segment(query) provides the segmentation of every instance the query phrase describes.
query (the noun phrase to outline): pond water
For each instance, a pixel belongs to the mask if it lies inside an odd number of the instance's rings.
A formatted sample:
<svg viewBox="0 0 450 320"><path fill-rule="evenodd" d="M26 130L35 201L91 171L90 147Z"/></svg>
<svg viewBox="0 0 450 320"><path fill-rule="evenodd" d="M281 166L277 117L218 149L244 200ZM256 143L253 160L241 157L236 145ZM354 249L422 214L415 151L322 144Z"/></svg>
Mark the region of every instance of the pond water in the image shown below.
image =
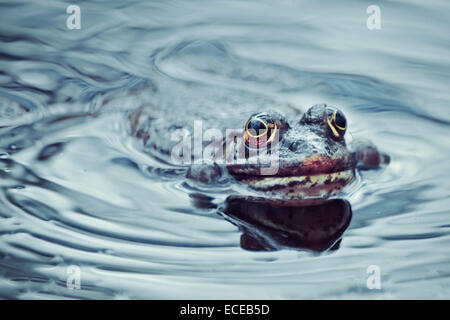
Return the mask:
<svg viewBox="0 0 450 320"><path fill-rule="evenodd" d="M81 29L66 28L68 1L18 1L0 3L0 294L2 298L40 299L55 298L132 299L210 298L225 299L337 299L343 298L372 299L450 299L450 181L449 176L450 90L449 4L444 1L380 1L381 29L368 30L366 8L375 3L363 1L332 2L274 1L76 1L81 11ZM227 195L242 191L231 181L209 187L185 180L182 169L143 149L141 142L131 136L127 127L127 114L144 102L154 106L154 113L162 116L164 126L175 124L178 120L231 119L240 125L247 119L240 116L250 107L301 110L322 102L341 107L348 120L347 140L360 136L371 140L392 159L386 168L358 173L358 179L341 196L318 209L293 211L277 209L265 211L260 237L277 244L270 251L249 235L258 216L239 214L240 201L224 204ZM309 225L315 226L326 211L335 218L324 227L334 234L317 239L297 238ZM367 288L372 269L380 271L380 289ZM125 93L144 87L147 101ZM295 229L292 214L299 216L300 229Z"/></svg>

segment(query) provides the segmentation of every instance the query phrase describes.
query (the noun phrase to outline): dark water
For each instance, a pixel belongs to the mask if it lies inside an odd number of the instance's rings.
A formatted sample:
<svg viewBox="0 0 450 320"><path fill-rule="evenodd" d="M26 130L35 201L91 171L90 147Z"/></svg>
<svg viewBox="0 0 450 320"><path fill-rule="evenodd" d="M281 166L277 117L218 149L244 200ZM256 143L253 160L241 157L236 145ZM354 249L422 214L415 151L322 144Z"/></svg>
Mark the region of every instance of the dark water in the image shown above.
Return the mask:
<svg viewBox="0 0 450 320"><path fill-rule="evenodd" d="M67 30L66 11L69 1L0 1L0 296L4 298L321 298L450 298L449 174L450 94L449 5L445 2L380 2L382 29L368 31L366 8L373 3L362 1L333 2L261 1L139 1L76 1L81 9L81 30ZM254 232L255 218L251 211L235 216L240 203L232 203L230 215L219 214L210 202L223 207L224 198L238 188L230 182L211 188L187 182L176 167L144 152L139 142L129 136L125 113L144 101L132 96L104 105L106 99L150 83L146 96L169 124L181 119L212 117L245 121L239 115L251 106L304 110L315 103L327 102L344 110L349 123L347 138L367 137L391 157L391 165L381 170L363 172L338 201L327 204L334 215L322 227L330 232L325 236L302 237L306 229L292 230L294 220L317 227L324 211L314 209L315 216L276 207L277 218L265 211L266 220ZM375 264L381 271L381 290L369 290L366 284L368 267ZM66 284L73 265L80 267L80 289L70 290ZM270 241L279 250L259 251L247 249L270 247Z"/></svg>

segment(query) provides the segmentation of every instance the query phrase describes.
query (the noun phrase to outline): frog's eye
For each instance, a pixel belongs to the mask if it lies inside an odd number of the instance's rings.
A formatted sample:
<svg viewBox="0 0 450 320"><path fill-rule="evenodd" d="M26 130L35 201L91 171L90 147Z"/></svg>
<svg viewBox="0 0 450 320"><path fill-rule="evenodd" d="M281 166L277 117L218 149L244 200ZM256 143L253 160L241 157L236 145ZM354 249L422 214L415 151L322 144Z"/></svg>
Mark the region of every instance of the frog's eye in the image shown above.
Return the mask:
<svg viewBox="0 0 450 320"><path fill-rule="evenodd" d="M245 128L245 139L248 146L255 147L263 147L271 143L274 139L276 135L278 128L277 124L272 121L268 120L267 117L262 117L254 116L247 121Z"/></svg>
<svg viewBox="0 0 450 320"><path fill-rule="evenodd" d="M346 119L344 115L340 110L331 108L327 108L326 112L327 118L328 127L329 127L334 138L339 139L343 138L344 135L346 130Z"/></svg>

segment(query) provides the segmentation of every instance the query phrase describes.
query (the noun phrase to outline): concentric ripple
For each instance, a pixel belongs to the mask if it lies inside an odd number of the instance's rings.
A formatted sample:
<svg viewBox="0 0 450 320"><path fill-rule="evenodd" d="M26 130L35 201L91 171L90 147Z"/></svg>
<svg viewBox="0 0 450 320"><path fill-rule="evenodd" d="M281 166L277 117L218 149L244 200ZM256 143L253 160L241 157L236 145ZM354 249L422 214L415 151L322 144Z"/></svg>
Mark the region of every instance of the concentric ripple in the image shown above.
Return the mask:
<svg viewBox="0 0 450 320"><path fill-rule="evenodd" d="M0 298L68 298L117 299L212 298L231 299L368 298L449 298L449 196L449 71L447 29L449 6L439 2L426 9L420 4L383 3L383 26L381 31L368 31L365 25L365 5L355 1L345 5L329 1L319 3L273 2L202 1L79 3L83 14L82 29L73 32L65 28L66 3L22 1L1 5L0 34L0 277ZM319 252L287 246L265 251L243 249L243 223L223 213L225 199L231 194L248 192L228 178L212 186L185 179L186 168L172 164L167 156L151 151L128 133L127 114L143 105L155 119L149 122L159 144L169 144L168 127L193 125L193 120L203 120L206 126L240 128L250 113L271 108L283 113L293 122L308 106L324 102L341 107L348 121L347 141L360 137L368 138L392 158L389 166L380 170L359 172L357 179L341 196L351 205L352 216L338 226L349 226L329 251ZM367 289L367 266L376 265L382 269L382 290ZM67 285L72 265L80 268L80 289L70 290ZM282 227L279 235L292 235ZM263 232L274 226L274 218Z"/></svg>

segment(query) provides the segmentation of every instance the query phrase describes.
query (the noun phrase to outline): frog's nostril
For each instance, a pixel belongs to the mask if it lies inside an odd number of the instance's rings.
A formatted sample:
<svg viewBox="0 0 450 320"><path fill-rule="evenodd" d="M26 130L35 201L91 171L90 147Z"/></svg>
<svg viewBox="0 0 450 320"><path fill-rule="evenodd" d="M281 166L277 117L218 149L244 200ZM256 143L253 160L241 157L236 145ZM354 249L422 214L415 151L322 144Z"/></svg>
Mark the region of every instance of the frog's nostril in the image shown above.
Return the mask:
<svg viewBox="0 0 450 320"><path fill-rule="evenodd" d="M289 150L292 152L296 153L313 154L317 154L321 153L321 150L315 147L308 144L307 142L303 141L295 141L290 144L289 145Z"/></svg>
<svg viewBox="0 0 450 320"><path fill-rule="evenodd" d="M294 141L296 142L291 143L289 147L289 148L292 152L296 152L302 149L302 147L303 143L298 141Z"/></svg>

